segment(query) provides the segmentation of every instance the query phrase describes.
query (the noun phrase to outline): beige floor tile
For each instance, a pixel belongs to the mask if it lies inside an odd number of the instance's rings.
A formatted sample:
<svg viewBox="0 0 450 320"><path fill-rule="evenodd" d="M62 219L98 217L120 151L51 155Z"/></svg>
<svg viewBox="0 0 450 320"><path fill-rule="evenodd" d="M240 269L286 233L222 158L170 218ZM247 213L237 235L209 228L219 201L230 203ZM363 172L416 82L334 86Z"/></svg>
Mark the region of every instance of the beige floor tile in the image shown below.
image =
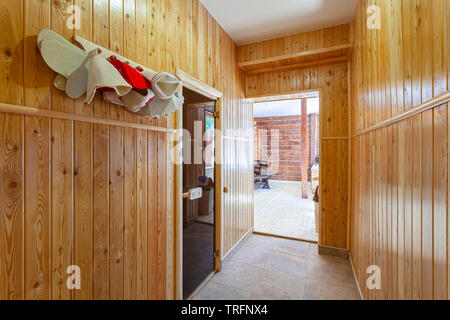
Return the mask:
<svg viewBox="0 0 450 320"><path fill-rule="evenodd" d="M308 257L304 256L295 256L285 253L271 253L266 261L265 265L265 269L276 272L295 277L299 277L303 278L306 277Z"/></svg>
<svg viewBox="0 0 450 320"><path fill-rule="evenodd" d="M243 300L266 300L270 299L289 300L305 299L310 300L344 300L359 299L356 285L351 268L349 260L344 258L329 256L319 256L317 249L317 245L308 243L277 238L252 235L231 258L229 262L225 265L222 272L214 276L210 282L199 294L195 299L213 299L226 300L230 299Z"/></svg>
<svg viewBox="0 0 450 320"><path fill-rule="evenodd" d="M272 298L262 295L255 293L254 293L250 296L249 300L257 301L260 300L274 300L276 299Z"/></svg>
<svg viewBox="0 0 450 320"><path fill-rule="evenodd" d="M315 228L315 223L314 204L311 199L301 199L301 182L277 181L271 181L271 190L261 189L255 189L255 231L286 236L308 240L317 241L318 237Z"/></svg>
<svg viewBox="0 0 450 320"><path fill-rule="evenodd" d="M264 267L266 261L271 252L271 249L259 249L254 247L248 246L244 246L233 256L232 261L249 264L260 267Z"/></svg>
<svg viewBox="0 0 450 320"><path fill-rule="evenodd" d="M304 288L305 282L305 278L292 276L285 273L271 270L265 270L262 274L252 294L262 295L273 299L282 300L299 300L303 299Z"/></svg>
<svg viewBox="0 0 450 320"><path fill-rule="evenodd" d="M329 283L325 283L322 281L307 279L305 284L304 295L304 300L359 300L359 297L356 286L348 287L350 286L344 286L334 285Z"/></svg>
<svg viewBox="0 0 450 320"><path fill-rule="evenodd" d="M212 281L208 283L196 297L194 297L194 300L247 300L251 297L251 292L249 292L224 285Z"/></svg>
<svg viewBox="0 0 450 320"><path fill-rule="evenodd" d="M224 285L238 289L249 291L253 291L260 277L264 270L263 268L248 264L233 261L224 266L223 271L216 275L212 281Z"/></svg>

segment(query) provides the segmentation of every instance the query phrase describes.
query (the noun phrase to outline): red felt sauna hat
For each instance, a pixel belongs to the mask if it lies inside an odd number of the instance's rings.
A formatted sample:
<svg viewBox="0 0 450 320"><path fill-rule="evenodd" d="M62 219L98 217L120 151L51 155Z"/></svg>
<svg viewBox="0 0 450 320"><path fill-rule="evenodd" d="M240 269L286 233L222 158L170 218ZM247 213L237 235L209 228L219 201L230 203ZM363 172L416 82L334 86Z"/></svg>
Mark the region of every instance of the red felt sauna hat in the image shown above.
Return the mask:
<svg viewBox="0 0 450 320"><path fill-rule="evenodd" d="M119 60L114 56L108 57L108 60L119 72L126 81L135 89L141 89L139 90L147 89L151 89L152 85L139 71L133 68L129 65Z"/></svg>

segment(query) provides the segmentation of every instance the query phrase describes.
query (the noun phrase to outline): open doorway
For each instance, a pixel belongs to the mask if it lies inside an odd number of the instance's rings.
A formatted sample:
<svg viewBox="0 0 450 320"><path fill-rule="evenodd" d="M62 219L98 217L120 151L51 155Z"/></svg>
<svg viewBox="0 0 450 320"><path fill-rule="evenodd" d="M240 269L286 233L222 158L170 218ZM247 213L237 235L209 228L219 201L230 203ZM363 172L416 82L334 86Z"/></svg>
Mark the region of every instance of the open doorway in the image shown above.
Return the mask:
<svg viewBox="0 0 450 320"><path fill-rule="evenodd" d="M320 101L319 93L313 93L301 98L282 100L271 99L254 103L254 151L255 167L254 171L255 205L255 233L278 236L314 242L318 241L319 163L320 124L319 117Z"/></svg>
<svg viewBox="0 0 450 320"><path fill-rule="evenodd" d="M183 88L185 103L183 107L183 180L183 193L188 193L191 189L202 188L202 194L200 198L192 200L188 197L183 198L183 295L185 299L192 295L195 291L215 270L214 252L215 248L215 175L215 120L214 116L215 108L215 102L187 88Z"/></svg>

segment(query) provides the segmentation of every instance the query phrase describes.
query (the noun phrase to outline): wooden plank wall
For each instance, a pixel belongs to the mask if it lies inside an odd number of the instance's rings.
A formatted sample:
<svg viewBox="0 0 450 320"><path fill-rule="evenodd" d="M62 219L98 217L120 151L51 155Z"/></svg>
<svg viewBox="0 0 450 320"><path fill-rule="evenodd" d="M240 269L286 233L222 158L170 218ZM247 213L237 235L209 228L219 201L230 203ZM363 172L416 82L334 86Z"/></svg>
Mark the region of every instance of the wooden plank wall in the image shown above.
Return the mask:
<svg viewBox="0 0 450 320"><path fill-rule="evenodd" d="M444 93L449 91L450 41L450 2L446 0L404 0L368 1L358 1L355 21L353 26L354 48L352 59L352 98L353 102L352 129L352 187L350 247L352 260L364 299L448 299L450 294L450 273L448 257L449 239L448 188L448 144L449 130L448 103L437 104L431 109L374 130L370 129L381 122L403 114ZM374 264L381 268L382 283L381 290L369 290L365 284L367 279L366 268ZM381 30L368 30L366 22L368 5L378 5L381 10Z"/></svg>
<svg viewBox="0 0 450 320"><path fill-rule="evenodd" d="M165 127L174 127L174 117L158 120L137 117L116 106L107 104L98 96L90 106L69 98L51 86L55 75L42 60L36 46L36 36L42 28L51 28L69 39L76 34L156 70L175 72L178 68L225 93L222 103L224 128L251 126L251 105L244 101L244 76L236 66L236 46L198 0L0 0L0 102L123 121L122 127L85 122L0 113L0 299L169 299L174 297L174 166L168 154L172 146L166 133L128 127L126 123L142 123ZM251 139L224 145L224 176L232 191L226 198L223 213L225 240L222 254L226 253L252 225L252 194L249 182L252 175L252 156L243 151L251 149ZM70 291L66 288L66 267L71 264L79 265L82 271L82 290ZM81 8L81 29L71 30L66 27L68 6L74 4Z"/></svg>
<svg viewBox="0 0 450 320"><path fill-rule="evenodd" d="M255 151L257 155L258 160L266 160L270 159L270 173L273 180L298 181L302 181L301 173L303 160L301 158L303 142L301 133L302 127L302 120L301 116L282 116L280 117L260 117L254 119L255 125L255 142L261 138ZM311 136L311 125L313 131L318 120L318 114L311 114L307 116L306 137L307 145L306 144L307 153L307 162L306 166L308 174L308 182L311 178L311 168L314 163L316 156L316 151L314 139L319 139L315 135ZM274 150L271 146L271 130L276 130L280 140L278 144L273 146L278 148ZM299 110L300 108L300 100L299 102Z"/></svg>
<svg viewBox="0 0 450 320"><path fill-rule="evenodd" d="M250 44L239 47L238 54L238 62L244 62L298 53L311 50L322 49L340 45L349 44L349 24L336 26L304 33L300 33L284 37Z"/></svg>
<svg viewBox="0 0 450 320"><path fill-rule="evenodd" d="M248 98L255 97L287 94L307 90L321 90L321 102L320 119L322 136L320 141L321 167L321 227L319 241L321 245L342 248L347 248L347 226L349 167L348 159L349 151L349 68L347 62L255 74L246 76L246 93ZM349 24L336 27L255 44L247 45L239 48L239 58L244 62L249 54L255 60L298 50L303 51L307 48L311 49L331 46L341 44L350 43Z"/></svg>

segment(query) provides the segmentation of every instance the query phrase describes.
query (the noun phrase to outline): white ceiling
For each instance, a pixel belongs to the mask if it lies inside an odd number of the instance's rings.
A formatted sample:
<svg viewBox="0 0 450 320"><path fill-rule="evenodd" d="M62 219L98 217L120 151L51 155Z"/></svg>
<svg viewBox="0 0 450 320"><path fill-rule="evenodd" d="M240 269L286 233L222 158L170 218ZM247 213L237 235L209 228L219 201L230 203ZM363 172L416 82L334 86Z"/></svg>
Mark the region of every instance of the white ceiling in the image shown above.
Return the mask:
<svg viewBox="0 0 450 320"><path fill-rule="evenodd" d="M259 103L254 103L254 118L268 117L272 117L291 116L301 115L301 100L285 100L283 101L279 101ZM312 98L307 100L307 113L309 114L314 113L319 114L319 98Z"/></svg>
<svg viewBox="0 0 450 320"><path fill-rule="evenodd" d="M230 36L238 46L251 43L319 29L338 25L351 22L354 16L357 0L200 0L207 9Z"/></svg>

